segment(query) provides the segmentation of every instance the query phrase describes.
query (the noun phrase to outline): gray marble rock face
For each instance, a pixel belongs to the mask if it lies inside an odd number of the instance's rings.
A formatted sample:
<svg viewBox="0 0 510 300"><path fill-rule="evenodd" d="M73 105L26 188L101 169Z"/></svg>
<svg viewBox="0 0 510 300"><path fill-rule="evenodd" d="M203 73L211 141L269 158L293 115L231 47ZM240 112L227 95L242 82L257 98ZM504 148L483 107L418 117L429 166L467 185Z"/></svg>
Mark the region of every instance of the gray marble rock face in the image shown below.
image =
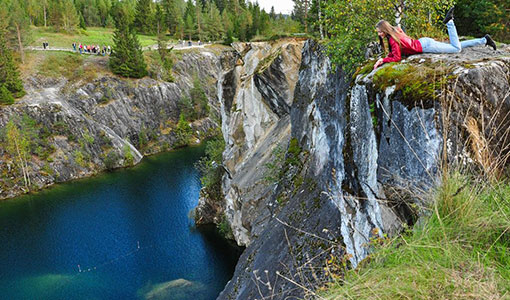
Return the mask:
<svg viewBox="0 0 510 300"><path fill-rule="evenodd" d="M424 103L403 98L403 94L393 86L378 91L373 82L374 72L358 76L353 81L340 70L333 69L321 46L310 40L303 46L299 76L290 106L290 119L284 118L285 110L281 95L288 94L283 86L277 63L269 69L272 73L256 83L257 90L263 97L271 97L273 102L253 97L248 101L259 101L273 111L278 122L289 122L291 144L281 174L274 187L263 195L265 206L253 206L246 215L243 200L231 207L230 219L234 232L242 226L247 246L238 263L233 277L217 299L273 299L314 298L312 291L326 279L323 270L327 256L345 257L353 268L367 256L371 239L397 233L415 217L409 209L410 205L426 206L426 198L420 196L437 183L444 157L448 163L468 162L475 163L476 159L471 153L465 125L466 118L475 117L493 127L485 132L491 134L497 124L507 129L510 125L504 117L510 111L510 49L506 47L496 53L480 48L468 49L457 55L416 55L403 62L416 65L440 63L449 67L455 84L449 88L445 101L437 100ZM254 186L253 169L244 167L256 165L261 157L244 155L244 149L235 160L230 160L230 169L243 176L243 186ZM233 199L243 199L252 192L248 189L227 189L234 186L232 180L224 186ZM498 138L493 146L502 148L510 142L503 132L494 132ZM224 123L223 134L234 132L235 128ZM261 215L265 219L259 223L251 221ZM227 152L224 157L228 162L233 156ZM261 134L257 143L263 143L265 135ZM250 65L250 57L244 57L245 64ZM253 122L264 122L260 118L252 118Z"/></svg>
<svg viewBox="0 0 510 300"><path fill-rule="evenodd" d="M33 119L41 132L47 133L43 139L46 144L41 147L53 148L50 155L44 159L34 157L28 162L33 188L42 188L57 182L61 182L92 175L108 168L122 167L132 162L127 153L131 153L133 165L138 163L145 154L151 154L172 148L177 139L173 130L179 119L178 103L181 98L189 95L195 76L199 78L209 101L209 105L213 115L220 116L220 104L217 98L217 81L224 65L220 60L220 55L206 50L184 54L174 67L175 82L165 82L146 78L134 80L111 76L101 77L87 84L72 86L63 79L52 79L37 77L29 78L26 85L27 95L15 105L0 107L0 129L11 119L21 120L25 114ZM219 125L208 118L191 123L194 135L204 139ZM0 199L13 197L23 192L21 184L14 184L10 178L0 178ZM11 160L0 162L0 169L15 168ZM0 157L3 157L5 149L0 149ZM227 52L223 56L228 57Z"/></svg>

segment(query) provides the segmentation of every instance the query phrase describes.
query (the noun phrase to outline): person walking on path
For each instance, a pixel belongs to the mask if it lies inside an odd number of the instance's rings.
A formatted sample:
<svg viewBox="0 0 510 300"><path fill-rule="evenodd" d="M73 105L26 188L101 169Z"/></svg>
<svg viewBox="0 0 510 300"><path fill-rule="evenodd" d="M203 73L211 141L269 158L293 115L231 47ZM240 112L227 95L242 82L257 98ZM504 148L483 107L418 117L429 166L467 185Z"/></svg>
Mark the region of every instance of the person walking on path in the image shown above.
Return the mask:
<svg viewBox="0 0 510 300"><path fill-rule="evenodd" d="M381 44L384 49L384 44L383 39L386 38L390 47L390 51L387 57L379 59L374 66L374 70L385 63L401 61L401 54L408 55L423 53L459 53L464 48L482 45L490 46L495 50L497 49L496 45L488 33L482 38L460 42L455 25L453 21L453 16L454 8L452 7L447 13L443 22L447 25L450 43L444 43L436 41L432 38L424 37L417 40L412 39L403 32L401 28L392 26L391 24L384 20L379 21L376 28Z"/></svg>

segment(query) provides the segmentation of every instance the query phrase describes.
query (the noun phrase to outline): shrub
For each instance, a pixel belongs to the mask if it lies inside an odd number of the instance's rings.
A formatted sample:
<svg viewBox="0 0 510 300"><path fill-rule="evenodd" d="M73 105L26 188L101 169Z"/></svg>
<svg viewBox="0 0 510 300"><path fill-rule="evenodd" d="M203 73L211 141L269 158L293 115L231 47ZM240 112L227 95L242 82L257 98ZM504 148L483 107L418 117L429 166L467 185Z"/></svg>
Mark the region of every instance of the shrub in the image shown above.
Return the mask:
<svg viewBox="0 0 510 300"><path fill-rule="evenodd" d="M115 168L120 158L119 154L115 151L110 151L106 153L103 153L103 161L107 170L111 170Z"/></svg>
<svg viewBox="0 0 510 300"><path fill-rule="evenodd" d="M134 157L128 144L125 144L123 148L123 152L125 163L125 165L132 166L134 162Z"/></svg>
<svg viewBox="0 0 510 300"><path fill-rule="evenodd" d="M3 85L1 85L0 88L0 104L8 104L6 105L12 104L15 102L14 98L10 91Z"/></svg>
<svg viewBox="0 0 510 300"><path fill-rule="evenodd" d="M178 147L185 146L189 144L192 134L192 129L182 113L180 115L179 121L174 131L176 139L175 146Z"/></svg>
<svg viewBox="0 0 510 300"><path fill-rule="evenodd" d="M222 164L222 155L225 148L225 143L222 136L217 136L207 142L206 146L205 155L197 162L196 167L200 170L202 175L201 180L202 185L210 198L218 201L222 199L221 188L221 179L224 173L224 170Z"/></svg>

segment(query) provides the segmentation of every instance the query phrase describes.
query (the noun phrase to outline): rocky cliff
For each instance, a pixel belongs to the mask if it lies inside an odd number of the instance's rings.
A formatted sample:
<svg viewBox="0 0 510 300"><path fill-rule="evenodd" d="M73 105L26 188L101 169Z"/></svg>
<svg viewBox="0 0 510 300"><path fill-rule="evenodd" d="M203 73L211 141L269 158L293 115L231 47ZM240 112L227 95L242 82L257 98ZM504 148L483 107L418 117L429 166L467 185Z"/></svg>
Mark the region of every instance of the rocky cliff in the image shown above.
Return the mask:
<svg viewBox="0 0 510 300"><path fill-rule="evenodd" d="M95 174L103 170L132 165L138 163L144 155L174 148L189 141L182 141L177 128L179 113L178 103L182 97L188 97L195 77L199 79L207 97L213 118L220 119L220 104L217 100L217 82L223 68L218 51L206 50L185 52L173 68L175 82L165 82L146 78L138 80L126 79L111 75L100 77L89 83L71 84L64 78L44 78L36 75L28 78L25 83L27 95L13 106L0 107L0 128L4 128L1 141L0 158L0 199L13 197L26 191L18 156L8 151L8 139L5 131L7 122L12 121L25 136L28 152L25 158L29 177L31 190L43 188L57 182L62 182ZM212 134L218 126L210 117L192 122L193 144ZM18 138L21 144L23 138Z"/></svg>
<svg viewBox="0 0 510 300"><path fill-rule="evenodd" d="M220 79L224 87L221 96L223 121L222 129L227 146L223 156L226 172L223 178L223 193L226 201L221 205L238 243L247 247L240 259L233 278L218 299L285 299L291 296L312 298L313 290L327 279L324 269L327 259L345 263L354 267L367 256L372 242L399 231L407 224L412 224L420 214L426 213L427 198L422 196L433 186L447 165L468 166L486 171L497 168L504 172L509 149L510 73L510 49L506 47L496 53L482 48L467 49L457 55L416 55L398 64L387 65L376 72L368 66L353 78L332 67L322 48L312 40L303 44L292 42L275 44L271 50L264 44L238 44L238 64ZM285 155L279 155L278 145L284 149Z"/></svg>

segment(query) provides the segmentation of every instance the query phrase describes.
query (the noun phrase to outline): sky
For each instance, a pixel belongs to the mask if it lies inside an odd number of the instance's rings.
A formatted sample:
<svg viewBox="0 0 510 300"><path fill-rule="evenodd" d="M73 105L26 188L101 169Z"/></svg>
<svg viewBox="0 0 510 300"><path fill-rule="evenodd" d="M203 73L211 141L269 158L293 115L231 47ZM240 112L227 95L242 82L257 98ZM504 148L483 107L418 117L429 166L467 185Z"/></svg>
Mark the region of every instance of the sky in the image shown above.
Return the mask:
<svg viewBox="0 0 510 300"><path fill-rule="evenodd" d="M268 14L270 11L272 6L274 6L276 14L277 13L289 14L292 12L293 6L294 4L292 0L249 0L252 2L258 2L261 8L263 8Z"/></svg>

